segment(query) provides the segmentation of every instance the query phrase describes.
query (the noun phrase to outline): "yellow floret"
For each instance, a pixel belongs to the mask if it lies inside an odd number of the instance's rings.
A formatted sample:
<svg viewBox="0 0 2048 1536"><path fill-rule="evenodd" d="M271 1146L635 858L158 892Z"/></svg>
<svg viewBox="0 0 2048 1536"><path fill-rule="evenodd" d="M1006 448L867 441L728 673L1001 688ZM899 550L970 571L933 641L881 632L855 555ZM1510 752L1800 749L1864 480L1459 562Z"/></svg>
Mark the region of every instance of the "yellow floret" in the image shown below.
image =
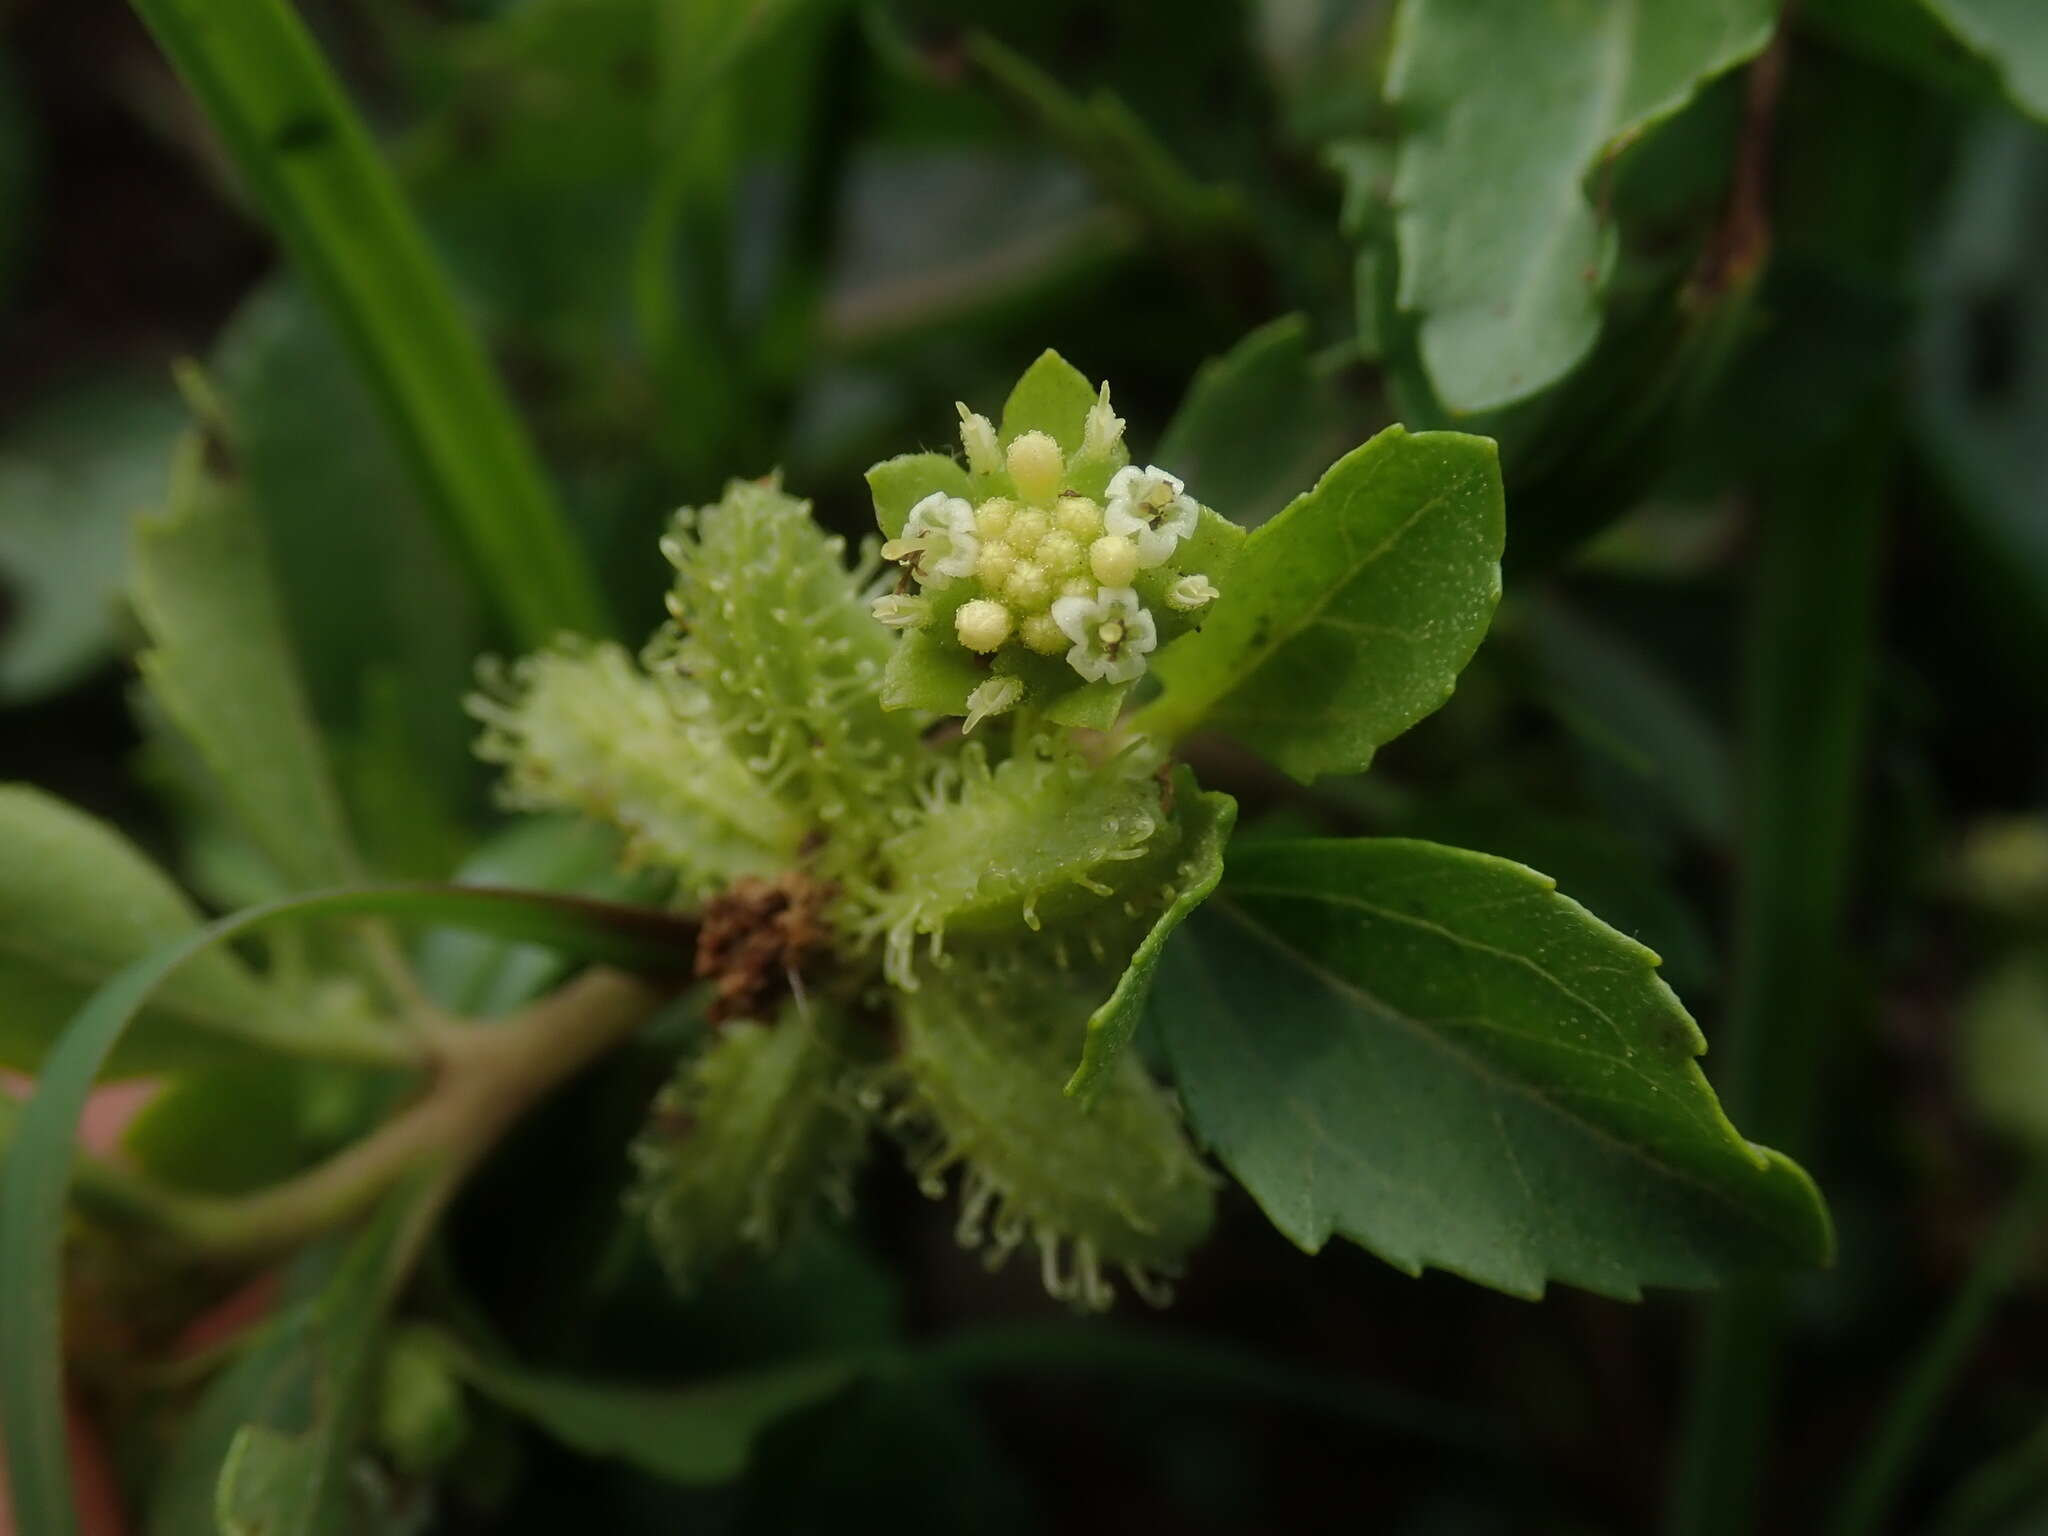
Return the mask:
<svg viewBox="0 0 2048 1536"><path fill-rule="evenodd" d="M1038 613L1025 620L1019 629L1019 636L1028 648L1041 655L1056 655L1070 647L1068 638L1048 613Z"/></svg>
<svg viewBox="0 0 2048 1536"><path fill-rule="evenodd" d="M1002 604L986 599L974 599L962 605L955 617L956 631L962 644L972 651L983 654L994 653L1009 637L1013 628L1011 613Z"/></svg>
<svg viewBox="0 0 2048 1536"><path fill-rule="evenodd" d="M1134 541L1119 535L1105 535L1092 545L1089 552L1090 568L1098 581L1108 587L1128 587L1139 569L1139 551Z"/></svg>

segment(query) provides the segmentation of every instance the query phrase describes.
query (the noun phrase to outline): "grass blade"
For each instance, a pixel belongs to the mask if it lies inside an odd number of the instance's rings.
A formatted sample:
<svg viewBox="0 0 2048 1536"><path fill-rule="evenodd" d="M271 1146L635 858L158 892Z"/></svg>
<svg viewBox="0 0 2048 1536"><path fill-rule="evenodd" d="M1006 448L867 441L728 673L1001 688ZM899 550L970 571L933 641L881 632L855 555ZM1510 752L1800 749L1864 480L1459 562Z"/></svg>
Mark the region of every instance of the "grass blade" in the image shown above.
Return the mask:
<svg viewBox="0 0 2048 1536"><path fill-rule="evenodd" d="M540 463L382 157L287 0L132 0L205 111L294 262L305 273L355 350L446 527L513 636L525 647L546 643L561 629L600 634L607 628L603 602L585 556L560 514Z"/></svg>

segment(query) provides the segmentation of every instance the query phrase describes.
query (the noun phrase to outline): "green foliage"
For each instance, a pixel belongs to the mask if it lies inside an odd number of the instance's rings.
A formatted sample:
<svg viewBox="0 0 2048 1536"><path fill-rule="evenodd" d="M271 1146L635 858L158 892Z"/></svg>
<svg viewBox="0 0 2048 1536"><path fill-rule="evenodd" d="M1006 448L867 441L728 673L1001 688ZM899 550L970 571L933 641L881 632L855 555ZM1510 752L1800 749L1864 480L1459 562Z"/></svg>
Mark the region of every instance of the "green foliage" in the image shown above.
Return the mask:
<svg viewBox="0 0 2048 1536"><path fill-rule="evenodd" d="M1921 0L1950 31L1993 66L2013 104L2038 120L2048 120L2048 16L2025 0Z"/></svg>
<svg viewBox="0 0 2048 1536"><path fill-rule="evenodd" d="M127 964L198 929L200 916L162 873L114 829L28 786L0 786L0 1063L31 1071L85 999ZM117 1059L116 1070L135 1075L185 1061L217 1059L237 1041L262 1040L276 1006L261 980L231 954L215 951L180 972L153 1002L137 1033Z"/></svg>
<svg viewBox="0 0 2048 1536"><path fill-rule="evenodd" d="M1202 725L1231 731L1298 779L1365 768L1377 748L1441 705L1484 634L1500 592L1498 566L1504 535L1498 468L1490 442L1453 433L1409 434L1391 427L1332 466L1312 489L1247 541L1232 573L1233 593L1195 637L1162 656L1159 667L1166 694L1139 717L1139 726L1172 740Z"/></svg>
<svg viewBox="0 0 2048 1536"><path fill-rule="evenodd" d="M483 1396L540 1426L554 1438L586 1455L622 1458L665 1480L690 1486L730 1481L744 1469L757 1438L778 1419L841 1394L859 1373L859 1361L832 1359L807 1360L669 1390L579 1380L534 1370L465 1348L444 1335L417 1334L415 1342L438 1353L450 1369Z"/></svg>
<svg viewBox="0 0 2048 1536"><path fill-rule="evenodd" d="M1349 442L1350 414L1311 354L1309 326L1301 316L1277 319L1247 334L1229 352L1202 365L1159 444L1160 462L1175 467L1231 520L1250 529L1265 523L1308 489Z"/></svg>
<svg viewBox="0 0 2048 1536"><path fill-rule="evenodd" d="M216 792L230 805L241 829L296 890L348 882L359 868L326 755L297 675L260 528L249 506L232 442L216 419L187 435L177 454L168 506L142 524L135 541L132 598L152 644L139 661L155 703L204 762Z"/></svg>
<svg viewBox="0 0 2048 1536"><path fill-rule="evenodd" d="M1631 140L1679 109L1708 81L1757 54L1770 36L1776 8L1767 0L1602 0L1572 6L1405 0L1388 69L1387 96L1403 121L1393 191L1400 269L1396 304L1419 319L1421 355L1437 395L1454 412L1486 410L1527 398L1554 384L1588 354L1601 330L1602 295L1615 261L1616 232L1596 211L1594 183ZM1492 80L1489 90L1470 88L1481 76Z"/></svg>
<svg viewBox="0 0 2048 1536"><path fill-rule="evenodd" d="M292 1278L290 1298L252 1346L212 1383L183 1429L150 1507L149 1536L304 1536L361 1526L374 1512L365 1506L365 1487L352 1475L357 1441L370 1416L396 1243L407 1201L396 1197L351 1240L336 1239L303 1259Z"/></svg>
<svg viewBox="0 0 2048 1536"><path fill-rule="evenodd" d="M0 703L22 703L71 686L109 658L115 647L119 597L132 520L143 507L161 505L167 456L181 420L174 396L160 384L115 375L60 394L12 424L0 452L0 572L14 611L0 641ZM5 109L0 107L0 142L6 138Z"/></svg>
<svg viewBox="0 0 2048 1536"><path fill-rule="evenodd" d="M1825 1262L1833 1249L1827 1216L1809 1180L1790 1161L1744 1142L1722 1114L1695 1062L1705 1041L1654 969L1656 957L1556 893L1550 880L1506 861L1411 841L1263 843L1235 854L1213 916L1204 913L1169 957L1152 1005L1195 1127L1291 1239L1314 1252L1336 1231L1413 1274L1432 1264L1518 1295L1539 1295L1552 1278L1631 1299L1646 1285L1706 1285L1740 1268Z"/></svg>
<svg viewBox="0 0 2048 1536"><path fill-rule="evenodd" d="M195 5L189 0L142 0L136 7L193 89L286 246L355 347L453 540L479 573L508 625L530 644L547 643L561 627L590 633L602 628L602 609L579 547L562 523L533 453L376 150L296 14L281 0L232 0L231 5Z"/></svg>
<svg viewBox="0 0 2048 1536"><path fill-rule="evenodd" d="M1112 1066L1130 1042L1139 1025L1160 960L1168 942L1183 920L1211 895L1222 876L1224 851L1236 821L1236 803L1224 794L1199 794L1182 819L1182 833L1171 885L1171 900L1138 944L1110 997L1090 1015L1082 1058L1065 1090L1088 1104L1105 1085ZM1196 795L1193 776L1182 769L1175 777L1175 794Z"/></svg>

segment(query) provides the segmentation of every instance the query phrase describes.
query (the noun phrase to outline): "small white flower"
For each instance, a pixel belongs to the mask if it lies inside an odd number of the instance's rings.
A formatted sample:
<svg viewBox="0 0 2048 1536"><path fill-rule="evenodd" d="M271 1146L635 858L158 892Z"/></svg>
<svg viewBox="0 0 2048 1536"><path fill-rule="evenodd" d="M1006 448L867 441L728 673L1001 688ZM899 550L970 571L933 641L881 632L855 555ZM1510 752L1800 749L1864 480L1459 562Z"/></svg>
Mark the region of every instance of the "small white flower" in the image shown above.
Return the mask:
<svg viewBox="0 0 2048 1536"><path fill-rule="evenodd" d="M1124 419L1115 415L1111 407L1109 386L1106 381L1101 385L1099 399L1091 408L1085 420L1082 457L1100 458L1110 453L1121 440L1126 423Z"/></svg>
<svg viewBox="0 0 2048 1536"><path fill-rule="evenodd" d="M1023 681L1013 676L992 676L976 686L966 697L967 712L962 734L971 733L982 719L1001 715L1014 708L1025 692Z"/></svg>
<svg viewBox="0 0 2048 1536"><path fill-rule="evenodd" d="M932 609L931 600L922 596L898 594L890 594L878 598L872 606L873 617L886 626L895 629L921 628L930 620Z"/></svg>
<svg viewBox="0 0 2048 1536"><path fill-rule="evenodd" d="M1135 466L1125 466L1110 479L1103 520L1108 533L1125 535L1136 542L1142 567L1151 568L1167 560L1179 542L1193 534L1199 521L1199 506L1186 495L1183 481L1154 465L1141 470Z"/></svg>
<svg viewBox="0 0 2048 1536"><path fill-rule="evenodd" d="M943 587L952 580L972 575L979 552L973 508L966 500L936 491L913 506L906 519L902 537L883 546L883 558L908 563L920 580L928 586Z"/></svg>
<svg viewBox="0 0 2048 1536"><path fill-rule="evenodd" d="M1204 574L1197 573L1181 577L1164 594L1167 605L1179 612L1191 612L1206 606L1222 594Z"/></svg>
<svg viewBox="0 0 2048 1536"><path fill-rule="evenodd" d="M973 412L962 402L956 402L956 409L960 417L962 442L971 471L978 474L990 474L1003 467L1003 457L994 425L986 416Z"/></svg>
<svg viewBox="0 0 2048 1536"><path fill-rule="evenodd" d="M1058 598L1049 610L1056 624L1072 643L1065 659L1083 679L1128 682L1143 674L1147 664L1144 656L1157 646L1156 624L1151 614L1143 608L1135 591L1129 588L1103 588L1092 598L1075 596Z"/></svg>

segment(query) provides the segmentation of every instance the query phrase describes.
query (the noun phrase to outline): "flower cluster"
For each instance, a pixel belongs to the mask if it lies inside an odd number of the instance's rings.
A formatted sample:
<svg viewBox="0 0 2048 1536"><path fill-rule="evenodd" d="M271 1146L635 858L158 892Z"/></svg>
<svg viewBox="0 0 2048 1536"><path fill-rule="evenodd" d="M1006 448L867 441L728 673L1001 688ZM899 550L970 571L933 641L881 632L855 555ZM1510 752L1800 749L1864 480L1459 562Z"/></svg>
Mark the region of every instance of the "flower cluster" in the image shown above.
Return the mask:
<svg viewBox="0 0 2048 1536"><path fill-rule="evenodd" d="M1201 523L1202 510L1179 478L1160 468L1124 465L1110 474L1100 502L1074 486L1087 477L1102 489L1101 466L1120 457L1124 422L1113 414L1106 385L1086 418L1080 446L1071 456L1045 431L1021 431L1003 448L989 419L959 405L971 483L992 491L976 504L960 494L935 490L911 506L900 533L882 546L882 556L904 570L899 590L874 602L875 618L899 629L922 629L947 620L957 644L979 657L992 659L1014 646L1042 657L1062 657L1082 681L1123 684L1139 678L1162 638L1156 616L1140 593L1138 580L1176 615L1192 617L1221 595L1207 575L1177 568ZM1022 688L994 678L979 714L1000 712ZM1092 478L1079 473L1085 465L1098 466Z"/></svg>

